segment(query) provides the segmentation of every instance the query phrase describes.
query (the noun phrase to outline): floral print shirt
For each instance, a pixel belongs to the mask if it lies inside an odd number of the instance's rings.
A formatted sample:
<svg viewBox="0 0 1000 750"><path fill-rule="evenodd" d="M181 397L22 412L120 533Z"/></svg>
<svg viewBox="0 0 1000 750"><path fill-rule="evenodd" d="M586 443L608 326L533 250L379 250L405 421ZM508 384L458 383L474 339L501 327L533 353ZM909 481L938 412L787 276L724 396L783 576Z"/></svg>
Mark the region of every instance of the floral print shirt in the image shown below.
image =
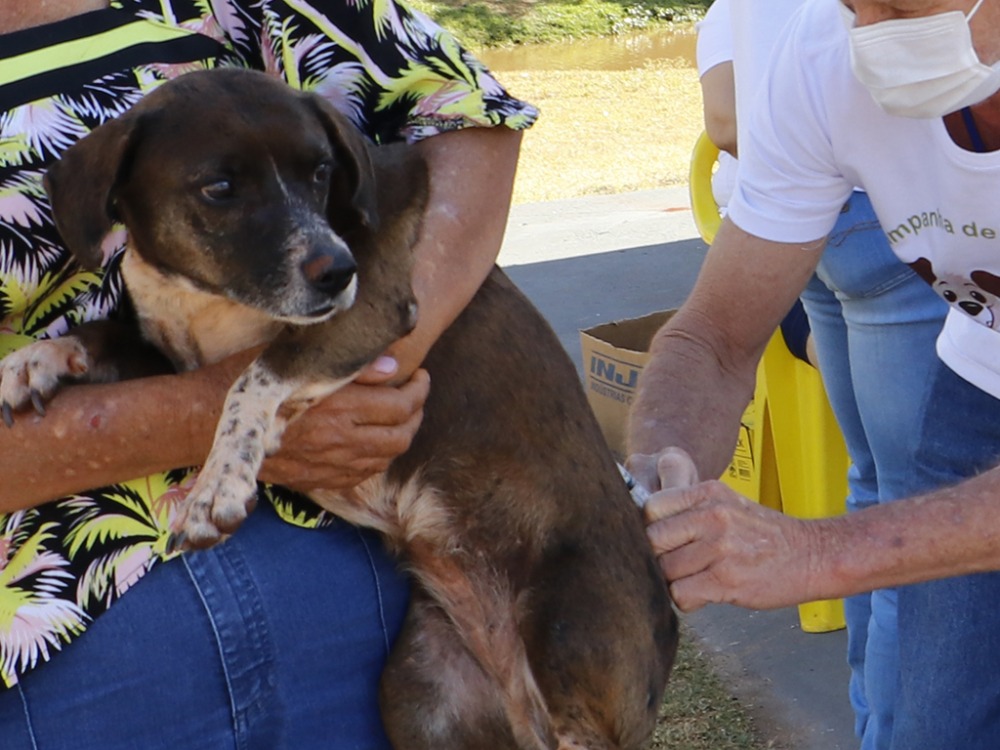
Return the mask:
<svg viewBox="0 0 1000 750"><path fill-rule="evenodd" d="M123 232L107 265L97 273L74 266L56 233L42 182L43 171L62 151L98 125L121 114L159 83L192 70L225 65L261 69L328 98L375 142L410 141L466 126L528 127L537 115L533 107L510 96L482 65L425 16L389 0L114 0L110 7L50 25L0 36L0 357L35 339L59 336L81 322L109 316L123 292L118 266ZM195 472L180 470L97 489L26 510L0 515L0 683L8 687L75 638L166 554L165 544L175 504ZM290 492L262 486L261 492L287 521L309 527L331 522L316 506Z"/></svg>

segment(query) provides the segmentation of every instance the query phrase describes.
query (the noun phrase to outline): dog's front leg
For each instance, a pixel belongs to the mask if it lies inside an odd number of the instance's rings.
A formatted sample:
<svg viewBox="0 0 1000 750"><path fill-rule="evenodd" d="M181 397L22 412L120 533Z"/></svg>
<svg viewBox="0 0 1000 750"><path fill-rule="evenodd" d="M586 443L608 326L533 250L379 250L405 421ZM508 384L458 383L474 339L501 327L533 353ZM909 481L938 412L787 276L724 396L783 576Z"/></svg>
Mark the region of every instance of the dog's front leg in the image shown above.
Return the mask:
<svg viewBox="0 0 1000 750"><path fill-rule="evenodd" d="M104 320L84 323L60 338L35 341L9 354L0 361L0 411L4 423L9 427L13 425L13 414L30 406L40 415L45 415L45 405L65 383L107 383L170 372L172 368L166 358L141 338L136 327L117 321Z"/></svg>
<svg viewBox="0 0 1000 750"><path fill-rule="evenodd" d="M257 359L244 371L228 392L210 453L192 489L186 498L169 545L170 550L209 547L221 541L241 524L255 505L257 494L257 476L265 456L278 448L287 421L278 416L279 407L302 389L297 380L279 377L264 361ZM327 392L334 392L352 379L325 384Z"/></svg>

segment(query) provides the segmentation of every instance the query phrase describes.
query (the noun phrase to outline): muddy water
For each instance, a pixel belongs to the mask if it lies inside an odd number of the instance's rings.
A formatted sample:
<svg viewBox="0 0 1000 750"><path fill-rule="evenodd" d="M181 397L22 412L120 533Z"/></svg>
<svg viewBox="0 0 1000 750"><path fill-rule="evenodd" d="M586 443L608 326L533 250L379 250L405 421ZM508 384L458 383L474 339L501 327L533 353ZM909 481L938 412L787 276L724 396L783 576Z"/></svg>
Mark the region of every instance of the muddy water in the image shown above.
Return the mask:
<svg viewBox="0 0 1000 750"><path fill-rule="evenodd" d="M518 46L504 49L491 49L478 52L477 56L494 71L534 70L601 70L610 71L640 68L648 61L676 59L686 65L695 66L695 30L692 26L678 29L661 30L570 42Z"/></svg>

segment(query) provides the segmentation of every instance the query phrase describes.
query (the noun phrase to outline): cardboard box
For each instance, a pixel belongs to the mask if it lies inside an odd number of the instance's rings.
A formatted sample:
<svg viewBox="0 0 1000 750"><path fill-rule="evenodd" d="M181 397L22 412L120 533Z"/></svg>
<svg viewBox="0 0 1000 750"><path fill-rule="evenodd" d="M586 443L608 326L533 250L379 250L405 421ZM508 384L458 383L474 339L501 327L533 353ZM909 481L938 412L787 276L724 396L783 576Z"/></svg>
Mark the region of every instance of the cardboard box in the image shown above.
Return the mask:
<svg viewBox="0 0 1000 750"><path fill-rule="evenodd" d="M653 335L674 314L673 309L652 313L638 318L616 321L581 330L580 335L585 384L588 401L597 418L612 453L620 460L624 459L626 422L629 409L634 399L639 375L649 359L648 351Z"/></svg>
<svg viewBox="0 0 1000 750"><path fill-rule="evenodd" d="M674 309L652 313L638 318L621 320L581 330L580 335L586 395L611 451L620 462L625 458L625 435L628 413L635 396L639 376L649 359L648 351L653 335L674 314ZM764 460L766 433L762 411L764 404L763 394L757 394L744 412L733 459L720 479L742 495L775 507L780 507L777 497L777 480L773 463Z"/></svg>

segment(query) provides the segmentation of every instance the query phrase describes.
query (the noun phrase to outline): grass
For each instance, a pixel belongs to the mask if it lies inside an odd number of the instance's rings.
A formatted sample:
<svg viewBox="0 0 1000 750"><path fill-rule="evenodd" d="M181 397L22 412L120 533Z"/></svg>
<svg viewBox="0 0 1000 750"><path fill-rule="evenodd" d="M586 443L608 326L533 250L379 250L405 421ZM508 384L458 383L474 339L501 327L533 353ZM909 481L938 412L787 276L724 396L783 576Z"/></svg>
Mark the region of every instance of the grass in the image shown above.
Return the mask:
<svg viewBox="0 0 1000 750"><path fill-rule="evenodd" d="M513 201L519 203L685 185L691 149L702 128L701 94L695 69L663 59L629 71L571 70L503 70L496 74L511 93L536 105L542 113L537 123L525 134ZM612 35L666 25L691 33L692 21L702 15L710 0L456 0L410 0L449 29L467 46L484 54L487 47Z"/></svg>
<svg viewBox="0 0 1000 750"><path fill-rule="evenodd" d="M763 737L760 727L749 709L734 696L717 674L708 656L701 651L698 641L689 630L682 627L680 647L649 750L782 750L782 746Z"/></svg>
<svg viewBox="0 0 1000 750"><path fill-rule="evenodd" d="M411 4L435 18L467 44L474 47L496 46L565 40L624 33L664 23L691 22L703 14L711 0L410 0Z"/></svg>
<svg viewBox="0 0 1000 750"><path fill-rule="evenodd" d="M666 61L659 61L637 69L622 71L513 71L497 74L510 92L537 105L541 113L538 122L525 133L514 192L514 203L520 203L686 185L691 150L703 126L700 88L695 70Z"/></svg>

